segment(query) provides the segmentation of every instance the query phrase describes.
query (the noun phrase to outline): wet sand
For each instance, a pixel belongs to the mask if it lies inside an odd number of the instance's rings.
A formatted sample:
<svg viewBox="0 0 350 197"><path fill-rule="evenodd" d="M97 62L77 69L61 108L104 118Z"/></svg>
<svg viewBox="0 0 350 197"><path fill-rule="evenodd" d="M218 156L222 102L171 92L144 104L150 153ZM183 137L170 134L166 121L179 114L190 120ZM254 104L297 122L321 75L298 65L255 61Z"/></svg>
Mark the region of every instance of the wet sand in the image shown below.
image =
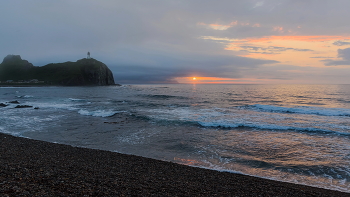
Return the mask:
<svg viewBox="0 0 350 197"><path fill-rule="evenodd" d="M243 175L198 168L131 155L121 154L107 151L81 148L6 135L0 133L0 196L102 196L284 196L350 196L350 193L346 193L300 185L269 180Z"/></svg>

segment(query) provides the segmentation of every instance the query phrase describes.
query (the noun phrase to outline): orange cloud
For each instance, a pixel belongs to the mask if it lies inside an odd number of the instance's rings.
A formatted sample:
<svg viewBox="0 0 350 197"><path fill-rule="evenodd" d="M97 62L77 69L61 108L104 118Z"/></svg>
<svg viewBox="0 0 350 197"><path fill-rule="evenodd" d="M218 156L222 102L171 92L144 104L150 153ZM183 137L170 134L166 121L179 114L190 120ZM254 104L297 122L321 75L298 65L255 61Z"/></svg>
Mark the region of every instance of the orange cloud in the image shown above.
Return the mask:
<svg viewBox="0 0 350 197"><path fill-rule="evenodd" d="M195 78L199 81L229 81L236 80L238 79L230 78L226 78L210 77L197 77Z"/></svg>
<svg viewBox="0 0 350 197"><path fill-rule="evenodd" d="M273 31L276 31L282 33L284 32L284 28L279 26L275 26L277 27L273 27Z"/></svg>
<svg viewBox="0 0 350 197"><path fill-rule="evenodd" d="M244 39L245 41L250 42L267 42L275 40L292 40L296 41L315 42L330 41L337 40L341 40L350 39L350 37L338 36L330 36L324 35L322 36L272 36L257 38L248 38ZM283 28L282 29L283 31Z"/></svg>
<svg viewBox="0 0 350 197"><path fill-rule="evenodd" d="M264 79L246 78L229 78L211 77L183 77L179 78L176 78L176 79L179 83L196 84L252 84L269 83L275 81L275 80L268 79ZM193 78L196 78L196 80L193 80Z"/></svg>
<svg viewBox="0 0 350 197"><path fill-rule="evenodd" d="M241 39L237 39L225 37L204 36L199 38L203 39L212 40L224 45L223 48L226 50L234 51L237 56L260 59L266 59L278 61L281 66L287 65L291 65L303 67L325 67L325 63L321 59L328 59L337 60L338 54L338 49L343 49L349 46L345 45L338 45L335 43L346 43L350 40L350 36L332 35L295 35L283 36L278 36L252 37ZM206 83L241 83L241 80L236 80L226 81L217 79L213 81L206 81ZM275 31L287 31L282 28L284 27L276 27ZM316 56L323 57L328 57L326 58L313 58ZM248 83L257 83L251 81Z"/></svg>
<svg viewBox="0 0 350 197"><path fill-rule="evenodd" d="M232 26L234 26L238 24L238 21L234 21L229 24Z"/></svg>
<svg viewBox="0 0 350 197"><path fill-rule="evenodd" d="M199 23L197 23L197 25L206 26L208 28L210 28L216 30L226 30L231 27L233 26L231 24L229 25L213 24L208 24L201 22Z"/></svg>
<svg viewBox="0 0 350 197"><path fill-rule="evenodd" d="M213 24L209 24L209 27L216 30L226 30L232 26L229 25L225 25Z"/></svg>
<svg viewBox="0 0 350 197"><path fill-rule="evenodd" d="M216 23L212 24L208 24L201 22L197 23L197 25L206 26L208 28L210 28L216 30L226 30L234 26L240 25L243 26L260 27L261 27L261 25L257 23L252 25L248 22L243 22L233 21L227 25L217 24Z"/></svg>
<svg viewBox="0 0 350 197"><path fill-rule="evenodd" d="M261 27L261 25L257 23L253 25L251 26L253 27Z"/></svg>
<svg viewBox="0 0 350 197"><path fill-rule="evenodd" d="M348 37L344 36L269 36L257 38L253 37L251 38L239 39L235 39L224 37L224 38L209 36L202 36L201 39L205 39L219 41L224 41L231 42L229 41L235 42L230 44L237 44L258 43L264 43L281 40L282 41L287 41L285 40L292 41L315 42L317 42L336 41L341 40L348 40L350 39L349 35Z"/></svg>
<svg viewBox="0 0 350 197"><path fill-rule="evenodd" d="M284 64L289 64L303 66L320 67L324 67L324 62L320 61L320 59L312 58L316 54L319 56L337 57L337 51L341 46L336 46L334 43L338 41L350 40L350 36L339 36L320 35L316 36L269 36L258 38L248 38L237 40L226 38L221 40L218 38L212 40L226 41L224 49L240 52L239 56L254 58L264 58L278 61ZM275 31L283 31L283 27L276 27ZM202 39L211 39L210 37Z"/></svg>

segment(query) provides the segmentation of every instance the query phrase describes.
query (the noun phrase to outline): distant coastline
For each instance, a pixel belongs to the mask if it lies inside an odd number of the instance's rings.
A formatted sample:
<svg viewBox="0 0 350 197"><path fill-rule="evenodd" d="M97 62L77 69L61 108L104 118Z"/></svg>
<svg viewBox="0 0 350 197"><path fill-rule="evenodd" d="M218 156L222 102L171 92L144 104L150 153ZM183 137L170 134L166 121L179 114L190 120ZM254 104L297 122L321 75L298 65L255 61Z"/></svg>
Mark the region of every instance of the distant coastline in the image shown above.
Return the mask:
<svg viewBox="0 0 350 197"><path fill-rule="evenodd" d="M75 62L53 63L40 67L35 66L26 60L22 60L21 55L7 55L3 60L3 61L0 65L0 86L72 86L104 86L115 85L115 83L112 71L104 63L90 57L81 59Z"/></svg>
<svg viewBox="0 0 350 197"><path fill-rule="evenodd" d="M43 84L14 84L0 83L0 87L67 87L64 85L59 85L55 84L57 85ZM120 84L114 84L112 85L106 85L109 86L123 86ZM87 86L82 86L85 87L95 87L95 85L85 85ZM74 87L79 87L77 86L71 86Z"/></svg>

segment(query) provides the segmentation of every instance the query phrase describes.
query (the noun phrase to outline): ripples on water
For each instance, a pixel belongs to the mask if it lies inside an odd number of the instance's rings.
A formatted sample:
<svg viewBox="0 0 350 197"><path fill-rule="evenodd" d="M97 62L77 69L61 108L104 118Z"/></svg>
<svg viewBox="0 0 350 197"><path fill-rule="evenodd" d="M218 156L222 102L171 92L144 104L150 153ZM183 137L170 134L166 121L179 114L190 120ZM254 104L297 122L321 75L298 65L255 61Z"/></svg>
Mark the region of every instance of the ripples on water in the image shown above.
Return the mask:
<svg viewBox="0 0 350 197"><path fill-rule="evenodd" d="M0 108L0 132L21 136L84 147L102 149L144 156L196 166L239 173L349 192L350 184L350 85L201 85L137 85L117 87L62 87L0 88L0 102L10 105ZM22 104L31 105L41 109L15 109L15 104L5 103L16 99Z"/></svg>

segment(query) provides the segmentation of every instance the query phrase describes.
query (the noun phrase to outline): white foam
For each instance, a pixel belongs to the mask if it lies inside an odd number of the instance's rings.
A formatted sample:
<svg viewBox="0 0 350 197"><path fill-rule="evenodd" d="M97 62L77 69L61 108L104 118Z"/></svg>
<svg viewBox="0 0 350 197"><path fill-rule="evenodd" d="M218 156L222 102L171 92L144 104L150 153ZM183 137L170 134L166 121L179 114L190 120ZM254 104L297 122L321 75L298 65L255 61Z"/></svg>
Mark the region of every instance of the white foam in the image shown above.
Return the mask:
<svg viewBox="0 0 350 197"><path fill-rule="evenodd" d="M18 98L33 98L35 96L29 95L25 95L21 96L15 96Z"/></svg>
<svg viewBox="0 0 350 197"><path fill-rule="evenodd" d="M115 115L115 114L124 112L126 111L115 111L107 110L109 111L104 110L100 110L90 111L81 109L81 110L78 111L79 114L88 116L103 117L109 117Z"/></svg>
<svg viewBox="0 0 350 197"><path fill-rule="evenodd" d="M286 107L282 107L270 105L266 105L256 104L255 105L251 105L247 107L250 108L257 110L270 112L285 113L289 113L308 114L318 115L329 116L350 116L350 109L338 108L330 108L312 107L306 106Z"/></svg>
<svg viewBox="0 0 350 197"><path fill-rule="evenodd" d="M69 100L74 102L78 102L87 101L84 99L72 98L68 98Z"/></svg>
<svg viewBox="0 0 350 197"><path fill-rule="evenodd" d="M11 131L11 132L7 130L3 127L0 127L0 133L9 134L10 135L17 136L21 136L20 132Z"/></svg>
<svg viewBox="0 0 350 197"><path fill-rule="evenodd" d="M279 130L289 130L307 132L340 134L341 135L349 135L350 126L346 124L342 124L342 122L346 121L347 117L331 116L333 117L321 116L315 116L311 118L306 115L300 115L295 118L295 114L266 112L266 111L259 112L243 109L223 109L219 108L207 109L179 108L175 108L173 109L157 109L149 110L150 114L148 115L152 118L166 120L175 120L195 122L205 127L213 127L230 128L247 127L256 129Z"/></svg>
<svg viewBox="0 0 350 197"><path fill-rule="evenodd" d="M215 127L230 128L247 127L259 129L276 130L291 130L300 131L319 132L328 133L332 133L335 131L326 130L315 128L302 127L284 126L272 124L264 124L244 123L232 123L221 121L223 122L217 121L219 122L199 122L199 124L205 127ZM343 134L348 134L350 133L346 133L336 132L334 133Z"/></svg>

